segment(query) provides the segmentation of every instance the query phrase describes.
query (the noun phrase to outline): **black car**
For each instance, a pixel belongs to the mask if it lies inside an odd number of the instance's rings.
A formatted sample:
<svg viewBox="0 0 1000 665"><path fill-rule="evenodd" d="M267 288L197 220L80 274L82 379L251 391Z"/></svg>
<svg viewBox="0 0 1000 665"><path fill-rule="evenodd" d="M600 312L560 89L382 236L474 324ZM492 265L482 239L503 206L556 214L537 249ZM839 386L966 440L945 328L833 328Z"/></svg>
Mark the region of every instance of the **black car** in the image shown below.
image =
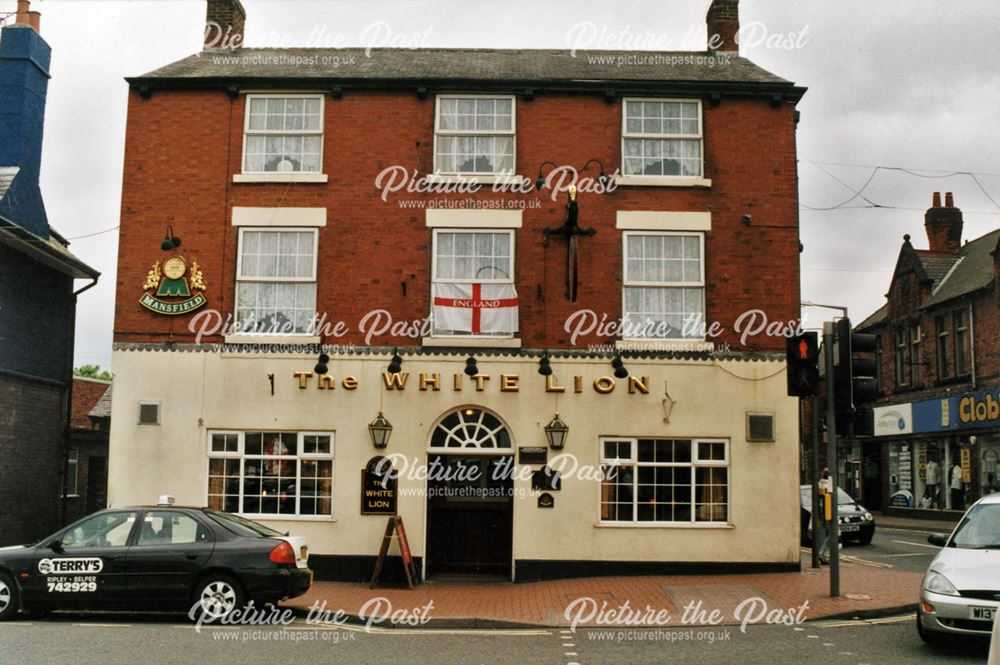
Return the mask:
<svg viewBox="0 0 1000 665"><path fill-rule="evenodd" d="M12 618L19 609L36 614L59 609L141 609L148 610L181 609L218 618L252 601L258 605L303 595L311 586L312 572L307 566L308 550L303 538L287 536L246 518L211 509L178 507L165 502L161 505L102 510L82 519L33 545L0 548L0 620Z"/></svg>
<svg viewBox="0 0 1000 665"><path fill-rule="evenodd" d="M854 542L864 545L869 544L873 539L875 527L875 520L871 513L842 489L838 487L838 511L840 519L840 541L845 542ZM801 542L803 546L811 546L812 538L812 489L810 485L800 485Z"/></svg>

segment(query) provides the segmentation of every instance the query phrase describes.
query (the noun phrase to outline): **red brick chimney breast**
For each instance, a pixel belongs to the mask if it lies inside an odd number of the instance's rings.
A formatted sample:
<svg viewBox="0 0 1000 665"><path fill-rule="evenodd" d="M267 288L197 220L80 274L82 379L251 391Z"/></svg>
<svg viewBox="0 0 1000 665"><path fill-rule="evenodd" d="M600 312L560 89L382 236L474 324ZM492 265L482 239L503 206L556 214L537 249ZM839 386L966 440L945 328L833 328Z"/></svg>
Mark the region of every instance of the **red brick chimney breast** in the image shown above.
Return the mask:
<svg viewBox="0 0 1000 665"><path fill-rule="evenodd" d="M932 207L925 212L925 227L931 251L953 253L958 253L961 247L963 220L961 209L954 207L953 193L949 192L945 194L945 204L942 208L940 193L934 193L932 199Z"/></svg>
<svg viewBox="0 0 1000 665"><path fill-rule="evenodd" d="M740 29L738 0L712 0L707 12L706 18L708 47L708 51L738 52L737 35Z"/></svg>
<svg viewBox="0 0 1000 665"><path fill-rule="evenodd" d="M246 12L240 0L207 0L205 35L205 48L242 48L245 28Z"/></svg>

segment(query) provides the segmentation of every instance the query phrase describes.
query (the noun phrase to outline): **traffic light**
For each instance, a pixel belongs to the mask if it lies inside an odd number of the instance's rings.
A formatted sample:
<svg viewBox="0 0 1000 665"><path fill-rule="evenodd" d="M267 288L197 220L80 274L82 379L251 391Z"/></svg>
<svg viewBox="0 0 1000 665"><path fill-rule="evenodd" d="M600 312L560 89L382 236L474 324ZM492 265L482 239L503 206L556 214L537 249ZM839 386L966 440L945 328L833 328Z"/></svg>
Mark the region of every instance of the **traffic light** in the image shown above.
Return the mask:
<svg viewBox="0 0 1000 665"><path fill-rule="evenodd" d="M874 355L876 344L876 335L853 332L849 318L843 318L836 322L836 356L834 374L834 399L839 428L846 428L848 423L854 424L859 408L874 400L878 393L876 361Z"/></svg>
<svg viewBox="0 0 1000 665"><path fill-rule="evenodd" d="M786 338L787 386L787 395L792 396L813 396L819 394L820 377L818 367L818 343L817 332L804 332L799 334Z"/></svg>

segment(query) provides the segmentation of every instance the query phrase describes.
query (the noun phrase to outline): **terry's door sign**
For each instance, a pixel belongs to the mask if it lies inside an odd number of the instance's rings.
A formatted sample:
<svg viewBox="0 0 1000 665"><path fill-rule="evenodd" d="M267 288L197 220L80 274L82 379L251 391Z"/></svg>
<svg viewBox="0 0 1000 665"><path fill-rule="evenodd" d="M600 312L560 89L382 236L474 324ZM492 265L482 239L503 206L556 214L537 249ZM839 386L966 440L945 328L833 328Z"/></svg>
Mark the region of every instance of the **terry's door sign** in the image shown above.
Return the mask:
<svg viewBox="0 0 1000 665"><path fill-rule="evenodd" d="M361 515L394 515L397 511L397 483L398 477L390 462L382 456L378 456L371 459L362 471L361 490Z"/></svg>

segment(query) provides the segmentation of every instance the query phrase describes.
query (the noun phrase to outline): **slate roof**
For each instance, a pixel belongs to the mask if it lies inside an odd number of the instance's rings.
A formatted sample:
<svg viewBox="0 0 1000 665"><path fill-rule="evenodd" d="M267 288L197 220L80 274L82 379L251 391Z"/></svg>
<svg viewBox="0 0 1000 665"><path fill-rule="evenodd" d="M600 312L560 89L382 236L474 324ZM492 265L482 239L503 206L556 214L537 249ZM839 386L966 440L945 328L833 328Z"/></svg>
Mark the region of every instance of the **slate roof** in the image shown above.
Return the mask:
<svg viewBox="0 0 1000 665"><path fill-rule="evenodd" d="M862 331L876 327L885 322L888 318L888 304L885 303L868 317L860 323L856 325L854 329L858 331Z"/></svg>
<svg viewBox="0 0 1000 665"><path fill-rule="evenodd" d="M365 49L299 48L244 48L232 50L207 50L128 81L186 80L192 82L198 79L303 79L355 81L372 83L433 81L482 82L529 84L589 84L595 87L608 82L749 84L794 88L800 97L804 90L737 55L703 52L609 51L576 51L575 55L567 49L370 49L370 56Z"/></svg>
<svg viewBox="0 0 1000 665"><path fill-rule="evenodd" d="M933 252L918 250L916 252L923 266L928 277L932 282L936 286L947 274L959 259L959 256L951 255L943 255Z"/></svg>
<svg viewBox="0 0 1000 665"><path fill-rule="evenodd" d="M88 415L92 417L111 417L111 412L113 385L109 385L101 397L91 410Z"/></svg>
<svg viewBox="0 0 1000 665"><path fill-rule="evenodd" d="M934 290L923 308L929 308L989 286L994 282L994 259L993 252L997 250L1000 239L1000 228L961 246L959 261Z"/></svg>
<svg viewBox="0 0 1000 665"><path fill-rule="evenodd" d="M18 173L20 169L18 166L0 166L0 200L3 199Z"/></svg>

